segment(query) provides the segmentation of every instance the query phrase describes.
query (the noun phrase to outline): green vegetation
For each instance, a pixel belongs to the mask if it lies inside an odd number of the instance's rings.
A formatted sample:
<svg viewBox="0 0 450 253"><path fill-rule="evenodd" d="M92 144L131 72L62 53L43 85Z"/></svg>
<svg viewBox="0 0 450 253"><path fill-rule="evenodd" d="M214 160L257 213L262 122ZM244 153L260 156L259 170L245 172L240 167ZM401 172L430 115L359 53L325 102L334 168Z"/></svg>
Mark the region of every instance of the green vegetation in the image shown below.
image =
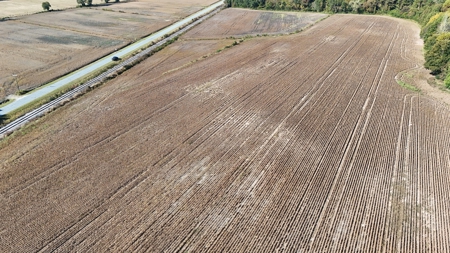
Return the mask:
<svg viewBox="0 0 450 253"><path fill-rule="evenodd" d="M48 11L50 11L51 5L47 0L46 2L42 2L42 6L43 10Z"/></svg>
<svg viewBox="0 0 450 253"><path fill-rule="evenodd" d="M416 87L410 84L404 82L400 80L396 80L399 85L405 88L416 92L421 92L419 91L421 90Z"/></svg>
<svg viewBox="0 0 450 253"><path fill-rule="evenodd" d="M410 19L414 20L422 26L421 35L424 41L425 59L425 67L440 80L444 80L445 85L450 89L450 47L450 0L226 0L226 7L238 7L258 9L283 10L291 11L295 10L302 11L325 11L331 13L355 13L378 14L387 14L396 17Z"/></svg>
<svg viewBox="0 0 450 253"><path fill-rule="evenodd" d="M425 61L426 59L425 66L426 68L431 70L433 74L440 74L444 72L448 69L448 64L450 61L450 33L442 33L437 36L433 36L433 41L432 45L429 45L430 49L426 51L425 56Z"/></svg>
<svg viewBox="0 0 450 253"><path fill-rule="evenodd" d="M447 71L447 75L444 81L444 84L446 88L450 89L450 71Z"/></svg>
<svg viewBox="0 0 450 253"><path fill-rule="evenodd" d="M335 13L343 12L348 13L389 13L396 16L413 19L421 23L427 22L431 16L438 12L444 4L442 0L314 0L232 0L226 0L226 7L239 7L259 9L282 10L320 11L323 11ZM448 4L450 7L450 2Z"/></svg>
<svg viewBox="0 0 450 253"><path fill-rule="evenodd" d="M92 0L77 0L77 4L81 6L91 6L92 4Z"/></svg>

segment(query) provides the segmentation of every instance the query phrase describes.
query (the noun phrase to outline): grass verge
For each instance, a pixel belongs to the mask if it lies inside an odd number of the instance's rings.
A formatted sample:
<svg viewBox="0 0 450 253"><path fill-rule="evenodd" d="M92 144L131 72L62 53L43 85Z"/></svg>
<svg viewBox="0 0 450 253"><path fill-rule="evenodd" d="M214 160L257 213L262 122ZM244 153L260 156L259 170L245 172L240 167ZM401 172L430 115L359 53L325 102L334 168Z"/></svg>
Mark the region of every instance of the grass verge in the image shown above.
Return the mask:
<svg viewBox="0 0 450 253"><path fill-rule="evenodd" d="M28 112L29 112L57 98L67 92L73 89L95 77L99 75L107 70L117 64L116 62L112 62L106 66L80 79L71 82L47 94L39 99L29 103L18 109L11 112L6 115L2 115L0 119L0 127L11 122ZM40 87L35 90L38 90L52 84L59 80L55 80L55 81ZM4 105L11 103L13 101L6 102Z"/></svg>
<svg viewBox="0 0 450 253"><path fill-rule="evenodd" d="M412 91L416 92L420 92L420 89L410 84L409 84L397 79L396 82L401 86Z"/></svg>

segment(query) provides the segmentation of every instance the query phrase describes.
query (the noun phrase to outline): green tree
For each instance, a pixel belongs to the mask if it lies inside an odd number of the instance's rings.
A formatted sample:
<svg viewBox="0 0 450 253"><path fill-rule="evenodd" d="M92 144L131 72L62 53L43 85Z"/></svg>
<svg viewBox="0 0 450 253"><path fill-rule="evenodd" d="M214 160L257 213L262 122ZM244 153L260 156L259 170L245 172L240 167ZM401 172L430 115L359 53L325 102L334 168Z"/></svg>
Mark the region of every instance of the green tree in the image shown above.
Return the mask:
<svg viewBox="0 0 450 253"><path fill-rule="evenodd" d="M450 9L450 0L446 0L443 4L441 8L441 11L446 11Z"/></svg>
<svg viewBox="0 0 450 253"><path fill-rule="evenodd" d="M428 38L434 34L436 34L439 26L443 19L443 13L438 13L431 17L426 25L422 28L420 36L424 39L425 43L426 42Z"/></svg>
<svg viewBox="0 0 450 253"><path fill-rule="evenodd" d="M432 71L432 74L439 74L446 70L446 67L450 61L450 33L443 33L436 38L436 41L432 48L425 53L425 64L424 64L426 68Z"/></svg>
<svg viewBox="0 0 450 253"><path fill-rule="evenodd" d="M51 7L50 3L47 1L46 2L42 2L42 8L47 11L49 11Z"/></svg>
<svg viewBox="0 0 450 253"><path fill-rule="evenodd" d="M448 72L446 77L444 81L445 86L450 89L450 72Z"/></svg>
<svg viewBox="0 0 450 253"><path fill-rule="evenodd" d="M360 8L362 5L360 0L350 0L349 5L351 6L352 10L354 13L358 13Z"/></svg>

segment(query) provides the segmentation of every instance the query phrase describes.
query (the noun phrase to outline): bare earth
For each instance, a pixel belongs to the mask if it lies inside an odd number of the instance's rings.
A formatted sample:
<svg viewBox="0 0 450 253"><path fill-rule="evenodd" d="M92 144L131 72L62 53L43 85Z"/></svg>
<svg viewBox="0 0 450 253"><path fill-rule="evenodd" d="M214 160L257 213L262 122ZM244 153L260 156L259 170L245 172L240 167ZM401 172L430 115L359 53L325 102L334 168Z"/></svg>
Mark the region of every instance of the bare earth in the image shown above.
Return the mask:
<svg viewBox="0 0 450 253"><path fill-rule="evenodd" d="M297 32L313 24L318 21L327 17L327 14L317 13L293 12L280 12L256 11L240 9L229 8L222 11L222 13L211 18L211 22L200 24L195 30L195 32L191 32L185 37L204 38L222 38L234 36L237 37L241 37L251 35L262 35L285 34Z"/></svg>
<svg viewBox="0 0 450 253"><path fill-rule="evenodd" d="M152 33L215 2L214 0L193 0L187 1L175 0L170 3L176 7L172 7L169 3L159 4L154 0L118 3L90 8L81 8L17 17L0 23L0 56L2 60L0 64L0 101L2 101L9 95L19 91L37 87L89 63L125 45ZM131 12L136 5L140 6L142 13Z"/></svg>
<svg viewBox="0 0 450 253"><path fill-rule="evenodd" d="M197 40L192 36L174 44L108 83L31 124L0 144L0 252L262 252L446 252L450 247L449 187L450 135L447 129L450 119L448 107L425 96L402 88L395 81L396 75L423 62L417 42L418 29L415 24L402 20L373 16L334 15L303 32L289 36L254 38L218 53L230 40ZM224 24L218 28L225 31L230 28Z"/></svg>
<svg viewBox="0 0 450 253"><path fill-rule="evenodd" d="M186 0L182 1L176 0L165 1L155 0L151 0L121 1L119 4L117 3L104 4L104 1L97 0L93 0L93 4L96 5L101 4L100 9L109 9L117 11L133 12L146 15L154 15L156 12L163 16L173 17L167 14L174 14L178 17L181 18L196 11L217 1L212 0ZM42 6L42 0L0 0L0 18L18 16L35 13L43 11ZM74 0L58 0L56 1L49 1L53 10L58 10L77 7L77 2Z"/></svg>
<svg viewBox="0 0 450 253"><path fill-rule="evenodd" d="M43 11L42 6L42 0L0 0L0 18L16 16L30 14ZM73 0L59 0L57 1L49 1L51 5L53 10L64 9L69 8L76 7L77 2ZM97 4L101 2L98 0L94 0L93 3Z"/></svg>

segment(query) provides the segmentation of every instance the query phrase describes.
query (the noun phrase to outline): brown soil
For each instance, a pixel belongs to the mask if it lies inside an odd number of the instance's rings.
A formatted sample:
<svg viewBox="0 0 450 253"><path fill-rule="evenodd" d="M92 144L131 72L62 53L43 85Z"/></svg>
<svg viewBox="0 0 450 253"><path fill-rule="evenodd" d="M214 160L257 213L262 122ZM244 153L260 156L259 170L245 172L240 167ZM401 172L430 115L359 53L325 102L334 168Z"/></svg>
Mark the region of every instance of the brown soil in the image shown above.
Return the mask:
<svg viewBox="0 0 450 253"><path fill-rule="evenodd" d="M100 0L93 0L93 5L101 5L98 7L91 7L94 8L105 9L117 11L121 11L133 13L137 13L147 15L157 15L171 18L175 17L182 18L202 8L215 2L214 0L186 0L182 1L178 0L163 1L157 0L133 0L128 2L123 0L119 3L115 3L114 0L107 4ZM43 11L42 6L42 0L0 0L0 18L18 16L35 13ZM58 10L76 7L78 3L74 0L59 0L57 1L49 1L53 10Z"/></svg>
<svg viewBox="0 0 450 253"><path fill-rule="evenodd" d="M125 42L122 40L107 38L65 30L55 29L32 24L27 24L15 21L7 21L2 23L0 30L0 55L2 59L0 66L0 101L8 95L15 93L20 89L23 90L37 86L77 68L81 67L90 62L117 48L124 46Z"/></svg>
<svg viewBox="0 0 450 253"><path fill-rule="evenodd" d="M140 38L158 30L196 11L203 6L214 2L210 0L202 0L182 1L178 0L170 2L177 7L169 7L169 3L158 4L154 1L130 2L114 4L93 8L82 8L24 16L2 22L0 29L0 56L2 60L0 64L0 101L5 100L8 95L42 85L57 77L74 70L98 58ZM132 7L138 4L144 4L141 8L148 11L147 16L129 12L128 7ZM164 14L165 19L160 18Z"/></svg>
<svg viewBox="0 0 450 253"><path fill-rule="evenodd" d="M150 58L108 83L36 122L0 144L0 218L0 252L56 251L171 252L342 252L351 251L374 252L443 252L450 247L450 219L447 214L449 199L450 135L447 129L450 119L449 109L421 94L401 88L394 79L399 73L413 67L424 59L408 52L418 50L415 44L417 29L403 21L372 16L334 15L300 34L273 38L257 38L205 58L200 57L223 46L214 41L202 50L205 41L181 41Z"/></svg>
<svg viewBox="0 0 450 253"><path fill-rule="evenodd" d="M152 16L156 17L161 20L166 20L181 19L206 7L218 1L214 0L186 0L182 1L178 0L167 0L163 1L159 0L140 0L136 1L132 1L118 4L114 3L107 6L94 7L98 9L117 11L130 13L144 15Z"/></svg>
<svg viewBox="0 0 450 253"><path fill-rule="evenodd" d="M313 24L319 20L328 16L320 13L286 12L255 11L229 8L211 18L211 22L201 24L195 28L186 35L186 38L221 38L233 36L238 37L249 35L267 35L293 33L301 30Z"/></svg>
<svg viewBox="0 0 450 253"><path fill-rule="evenodd" d="M0 0L0 18L17 16L35 13L43 11L42 4L43 0ZM77 5L77 2L73 0L59 0L57 1L49 1L51 5L53 10L64 9L74 7ZM95 4L99 4L101 0L94 0L93 3Z"/></svg>
<svg viewBox="0 0 450 253"><path fill-rule="evenodd" d="M43 13L21 17L16 21L54 29L58 31L69 31L120 40L133 41L171 24L176 20L162 20L155 16L135 15L137 14L107 11L99 9L76 8L59 12Z"/></svg>

